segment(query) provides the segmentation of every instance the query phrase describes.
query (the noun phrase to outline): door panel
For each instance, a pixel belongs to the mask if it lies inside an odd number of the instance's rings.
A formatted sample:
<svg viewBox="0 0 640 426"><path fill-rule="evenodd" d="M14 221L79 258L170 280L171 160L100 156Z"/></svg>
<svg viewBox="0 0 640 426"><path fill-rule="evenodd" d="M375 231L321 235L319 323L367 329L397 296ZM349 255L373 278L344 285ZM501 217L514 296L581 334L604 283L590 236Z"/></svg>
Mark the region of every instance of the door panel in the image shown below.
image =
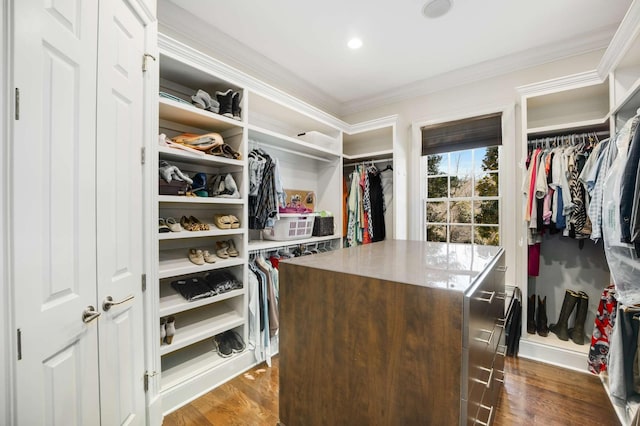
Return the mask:
<svg viewBox="0 0 640 426"><path fill-rule="evenodd" d="M97 1L47 1L21 0L13 2L14 16L13 81L20 94L19 119L13 121L13 137L11 141L11 164L12 256L15 322L21 333L22 359L16 362L17 424L95 424L99 418L97 320L85 325L81 314L87 306L96 304L95 203L95 105L97 26Z"/></svg>
<svg viewBox="0 0 640 426"><path fill-rule="evenodd" d="M143 268L142 246L143 230L143 209L141 149L143 145L143 85L142 60L144 52L145 28L125 0L100 3L100 39L98 52L98 67L101 83L98 88L97 178L98 292L100 303L109 296L117 302L133 298L104 312L100 325L101 368L103 359L106 367L101 369L100 380L103 424L143 424L145 409L144 386L144 351L140 350L143 340L143 306L141 283Z"/></svg>

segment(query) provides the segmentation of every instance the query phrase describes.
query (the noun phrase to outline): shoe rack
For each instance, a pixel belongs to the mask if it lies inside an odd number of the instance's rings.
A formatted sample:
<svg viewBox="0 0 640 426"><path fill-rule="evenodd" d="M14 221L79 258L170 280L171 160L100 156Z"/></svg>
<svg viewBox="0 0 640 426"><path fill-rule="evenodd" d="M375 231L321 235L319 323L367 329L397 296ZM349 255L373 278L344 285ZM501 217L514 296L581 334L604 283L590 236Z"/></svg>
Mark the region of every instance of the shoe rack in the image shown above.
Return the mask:
<svg viewBox="0 0 640 426"><path fill-rule="evenodd" d="M225 381L252 365L253 357L248 349L222 357L216 350L213 337L225 332L235 331L245 342L247 334L247 291L245 287L189 302L170 285L177 279L202 276L209 271L222 270L229 272L240 282L246 283L246 167L246 121L223 115L223 107L217 113L196 107L189 101L200 90L204 90L216 100L216 92L226 93L230 90L238 94L241 103L245 93L243 88L188 64L179 58L161 52L159 59L160 90L179 99L160 96L158 100L159 132L171 138L183 133L205 134L211 132L219 133L226 144L241 155L240 159L202 153L197 154L158 144L157 151L151 157L156 163L163 159L186 174L205 173L209 184L214 176L231 174L240 194L240 198L230 198L170 195L157 195L155 210L158 218L173 218L178 222L184 217L194 217L207 226L207 230L171 232L157 233L157 280L153 285L158 285L158 324L170 318L175 319L175 333L169 345L167 336L158 349L160 360L160 392L163 412L171 411L196 395ZM189 250L194 249L207 250L214 255L222 243L231 240L239 252L239 256L225 258L214 256L215 263L196 264L189 259ZM237 228L219 228L213 218L217 215L234 215L241 222Z"/></svg>
<svg viewBox="0 0 640 426"><path fill-rule="evenodd" d="M528 277L528 260L527 229L528 223L524 221L524 206L518 206L519 242L518 264L522 265L518 281L527 284L522 286L523 296L523 322L519 355L579 371L587 372L589 341L586 337L591 335L595 318L595 314L603 289L609 284L609 273L602 242L596 244L591 239L578 240L564 236L560 233L552 235L545 231L541 244L540 269L538 277ZM594 71L520 87L522 113L522 142L517 151L522 179L526 171L525 160L528 148L527 140L576 133L592 132L609 133L609 82L603 80ZM547 326L557 323L561 315L566 290L585 293L588 297L588 313L585 323L585 337L583 345L559 339L555 332L528 334L527 321L529 312L543 306L547 319ZM573 327L578 309L574 308L569 317L568 328ZM547 300L541 306L538 302L538 297ZM535 296L535 304L530 303L531 296ZM517 187L522 188L521 179Z"/></svg>

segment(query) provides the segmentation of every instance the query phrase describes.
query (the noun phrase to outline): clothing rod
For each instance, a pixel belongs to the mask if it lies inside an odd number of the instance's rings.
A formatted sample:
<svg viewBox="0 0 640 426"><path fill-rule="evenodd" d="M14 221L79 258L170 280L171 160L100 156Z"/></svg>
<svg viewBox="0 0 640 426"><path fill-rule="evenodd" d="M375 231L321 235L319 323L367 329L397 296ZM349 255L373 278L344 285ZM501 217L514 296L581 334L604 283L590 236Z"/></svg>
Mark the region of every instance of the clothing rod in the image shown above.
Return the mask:
<svg viewBox="0 0 640 426"><path fill-rule="evenodd" d="M333 161L326 158L320 157L310 154L304 153L286 148L280 147L273 145L266 144L261 142L249 139L249 143L255 147L259 147L263 146L267 149L272 149L281 151L304 157L309 158L320 161L330 163Z"/></svg>
<svg viewBox="0 0 640 426"><path fill-rule="evenodd" d="M556 138L558 139L574 137L581 137L594 136L592 135L599 136L610 136L610 131L598 131L596 132L588 132L571 134L561 135L553 135L541 137L538 137L534 139L528 139L528 143L532 143L538 141L540 142Z"/></svg>
<svg viewBox="0 0 640 426"><path fill-rule="evenodd" d="M355 165L373 164L393 161L393 159L391 158L386 158L388 159L368 160L360 161L348 163L344 163L343 166L344 167Z"/></svg>

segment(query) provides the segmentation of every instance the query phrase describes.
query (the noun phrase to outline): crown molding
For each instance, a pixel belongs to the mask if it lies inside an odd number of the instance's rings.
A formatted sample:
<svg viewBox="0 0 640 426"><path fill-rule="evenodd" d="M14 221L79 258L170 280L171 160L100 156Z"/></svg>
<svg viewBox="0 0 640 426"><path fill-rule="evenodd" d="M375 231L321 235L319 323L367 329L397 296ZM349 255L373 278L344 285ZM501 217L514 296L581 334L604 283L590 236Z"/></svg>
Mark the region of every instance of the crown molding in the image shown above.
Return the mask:
<svg viewBox="0 0 640 426"><path fill-rule="evenodd" d="M260 79L314 105L326 111L334 112L339 111L341 106L340 102L298 75L287 70L258 51L249 48L231 36L214 27L168 0L158 0L159 31L196 48L206 54L215 58L228 65Z"/></svg>
<svg viewBox="0 0 640 426"><path fill-rule="evenodd" d="M618 29L614 35L597 68L599 74L602 79L606 78L611 71L617 66L632 44L638 37L640 30L640 0L634 0L625 15Z"/></svg>
<svg viewBox="0 0 640 426"><path fill-rule="evenodd" d="M583 72L531 84L521 86L515 89L521 96L542 95L549 93L554 93L559 91L582 87L603 83L605 81L600 76L597 70Z"/></svg>
<svg viewBox="0 0 640 426"><path fill-rule="evenodd" d="M555 43L498 58L448 72L394 89L391 95L387 92L343 104L341 115L347 115L425 95L465 84L482 80L577 55L604 48L606 47L615 31L616 26L609 26L591 32L580 37L575 37L559 43Z"/></svg>
<svg viewBox="0 0 640 426"><path fill-rule="evenodd" d="M398 116L397 114L388 116L353 124L347 124L346 128L342 130L347 134L351 135L373 130L389 127L395 126L397 124Z"/></svg>

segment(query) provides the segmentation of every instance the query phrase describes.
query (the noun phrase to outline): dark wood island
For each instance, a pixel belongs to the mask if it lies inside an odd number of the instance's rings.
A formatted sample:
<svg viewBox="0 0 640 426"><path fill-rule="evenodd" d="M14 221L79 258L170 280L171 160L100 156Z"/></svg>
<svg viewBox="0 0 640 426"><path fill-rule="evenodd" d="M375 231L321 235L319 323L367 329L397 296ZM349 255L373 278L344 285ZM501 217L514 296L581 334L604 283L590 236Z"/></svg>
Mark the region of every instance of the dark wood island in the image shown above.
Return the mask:
<svg viewBox="0 0 640 426"><path fill-rule="evenodd" d="M503 380L504 346L504 251L497 247L396 240L387 241L287 260L280 263L280 423L287 426L318 425L422 425L491 424L500 384Z"/></svg>

